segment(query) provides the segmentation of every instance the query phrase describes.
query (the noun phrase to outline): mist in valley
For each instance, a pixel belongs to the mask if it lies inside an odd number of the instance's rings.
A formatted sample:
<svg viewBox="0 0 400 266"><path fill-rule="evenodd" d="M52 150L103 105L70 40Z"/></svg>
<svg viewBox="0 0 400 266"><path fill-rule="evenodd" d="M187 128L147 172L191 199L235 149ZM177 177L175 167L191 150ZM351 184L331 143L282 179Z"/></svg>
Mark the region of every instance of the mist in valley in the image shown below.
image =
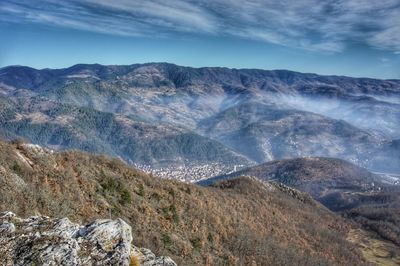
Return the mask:
<svg viewBox="0 0 400 266"><path fill-rule="evenodd" d="M277 104L282 108L287 108L310 112L329 117L334 119L343 120L359 128L367 131L388 140L400 138L400 106L399 101L395 98L365 95L350 96L335 99L319 96L314 97L298 95L269 95L265 97Z"/></svg>
<svg viewBox="0 0 400 266"><path fill-rule="evenodd" d="M157 70L157 67L144 67L132 66L132 72L127 72L125 78L109 79L100 82L98 77L87 76L85 71L65 70L69 74L58 79L59 85L55 87L41 85L39 89L29 90L25 87L4 90L5 97L16 99L26 97L35 102L39 100L42 110L46 110L47 100L52 105L63 104L65 108L79 107L91 113L95 110L101 121L113 121L109 128L122 135L117 139L123 140L127 134L135 136L135 141L145 142L162 140L162 147L155 148L155 152L167 155L172 148L164 139L175 139L181 135L192 136L196 139L211 140L233 153L246 158L246 164L256 164L279 159L312 156L322 156L342 158L372 170L395 172L399 170L400 159L396 140L400 139L400 97L380 93L372 87L369 91L376 93L360 93L360 89L356 86L344 89L336 85L322 86L323 76L320 81L307 81L305 86L300 80L298 85L287 84L282 80L270 79L271 72L265 72L259 80L249 72L239 73L228 69L222 76L205 77L205 80L196 78L172 78L166 74L169 70ZM150 156L149 167L158 167L162 161L175 161L184 166L192 160L181 156L176 158L160 158L156 160ZM68 113L60 115L47 111L46 115L39 117L50 117L50 122L64 121L66 117L73 119ZM116 152L119 156L132 163L136 163L128 154ZM116 141L122 150L130 150L125 141ZM108 147L103 141L99 139L99 146ZM23 117L30 118L29 109ZM197 70L185 69L187 74ZM281 74L293 75L289 71ZM86 131L85 126L81 130ZM212 162L201 162L207 164Z"/></svg>

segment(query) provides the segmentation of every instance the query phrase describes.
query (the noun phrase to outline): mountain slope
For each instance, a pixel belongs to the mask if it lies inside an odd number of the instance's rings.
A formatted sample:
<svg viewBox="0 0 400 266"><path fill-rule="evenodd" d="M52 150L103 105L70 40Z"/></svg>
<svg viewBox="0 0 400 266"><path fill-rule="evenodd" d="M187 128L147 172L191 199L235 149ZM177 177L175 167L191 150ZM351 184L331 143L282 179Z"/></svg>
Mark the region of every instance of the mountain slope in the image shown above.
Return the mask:
<svg viewBox="0 0 400 266"><path fill-rule="evenodd" d="M379 192L380 189L385 186L381 177L355 165L343 160L331 158L317 157L307 157L274 161L247 168L227 175L218 176L199 182L204 185L208 185L220 180L230 179L241 176L253 176L265 181L276 181L295 188L310 194L314 198L329 208L335 211L350 209L358 206L362 203L356 199L360 193L368 192L369 193Z"/></svg>
<svg viewBox="0 0 400 266"><path fill-rule="evenodd" d="M57 149L79 149L88 151L104 153L122 158L127 161L147 165L177 165L188 160L193 163L203 164L213 162L219 162L232 165L248 161L244 157L234 153L219 143L184 129L170 126L145 123L127 116L99 111L84 107L78 107L60 103L37 97L11 99L0 97L0 135L9 139L20 137L42 145Z"/></svg>
<svg viewBox="0 0 400 266"><path fill-rule="evenodd" d="M0 210L10 210L20 215L39 213L46 215L69 217L75 221L88 221L96 218L112 216L122 218L132 226L133 244L150 248L157 253L171 256L178 264L189 265L248 265L253 263L262 264L327 264L366 265L357 250L344 238L351 227L341 218L333 214L304 194L285 186L272 183L263 183L253 179L241 178L221 183L213 187L206 188L152 177L127 166L118 160L110 160L102 156L95 156L78 152L67 152L57 153L33 145L17 143L12 145L0 141Z"/></svg>
<svg viewBox="0 0 400 266"><path fill-rule="evenodd" d="M337 157L351 161L368 169L389 172L398 172L400 163L397 146L390 143L400 138L400 80L382 80L306 74L282 70L269 71L250 69L206 68L192 68L163 63L149 63L122 66L78 65L63 69L48 69L38 70L26 67L13 66L0 69L0 94L10 101L29 101L33 98L50 102L52 106L59 104L57 108L84 109L107 119L112 116L136 125L140 122L140 127L153 128L155 137L149 141L142 135L125 141L126 133L107 131L112 125L106 125L104 139L102 127L81 127L79 134L95 137L92 143L78 147L87 151L101 151L113 156L117 155L134 164L148 164L152 169L168 167L172 157L176 164L188 168L200 166L207 168L212 161L206 154L217 154L222 166L218 170L200 176L220 174L222 167L226 173L238 165L250 166L255 161L260 163L272 160L305 156L322 156ZM3 131L11 131L8 135L26 137L29 141L51 146L47 141L38 142L35 120L23 120L28 128L23 132L14 132L15 116L2 116ZM206 142L205 149L200 156L191 147L186 153L187 140L163 139L166 128L178 135L185 131L195 143ZM70 148L68 139L55 148ZM52 124L54 130L64 131L61 124ZM39 107L36 111L32 108L29 112L37 113L40 117L44 117ZM129 150L140 145L140 150ZM72 132L71 137L71 142L75 141ZM54 120L64 119L62 115Z"/></svg>
<svg viewBox="0 0 400 266"><path fill-rule="evenodd" d="M384 185L381 181L381 177L346 161L340 159L320 157L307 157L305 158L299 158L273 161L244 169L230 174L209 179L201 182L204 184L210 184L215 181L219 180L228 179L240 176L253 176L266 181L275 181L304 190L312 196L316 198L326 195L329 188L338 189L342 188L346 190L366 190L371 189L375 186Z"/></svg>
<svg viewBox="0 0 400 266"><path fill-rule="evenodd" d="M372 134L357 128L341 120L336 120L313 113L289 109L283 109L276 106L251 102L229 108L219 113L215 116L202 121L201 125L206 134L260 163L277 159L284 158L311 156L327 156L347 159L360 165L366 165L373 151L381 148L380 140Z"/></svg>
<svg viewBox="0 0 400 266"><path fill-rule="evenodd" d="M308 193L315 199L333 211L341 212L345 216L351 218L368 230L374 231L381 237L394 243L398 246L400 245L400 186L384 180L380 175L374 174L364 169L345 161L331 158L298 158L292 159L275 161L244 169L234 173L205 180L200 182L200 184L209 185L222 180L228 180L240 176L253 176L265 181L274 180Z"/></svg>

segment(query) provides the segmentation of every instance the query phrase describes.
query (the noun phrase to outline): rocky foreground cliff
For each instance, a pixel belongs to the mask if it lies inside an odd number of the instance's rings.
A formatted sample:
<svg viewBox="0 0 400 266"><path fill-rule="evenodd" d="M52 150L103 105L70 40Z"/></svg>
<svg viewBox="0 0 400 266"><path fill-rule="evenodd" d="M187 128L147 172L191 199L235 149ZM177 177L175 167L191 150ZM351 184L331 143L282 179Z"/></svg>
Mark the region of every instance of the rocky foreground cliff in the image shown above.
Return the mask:
<svg viewBox="0 0 400 266"><path fill-rule="evenodd" d="M2 212L0 215L0 264L5 266L12 265L128 265L159 266L176 266L176 264L171 258L162 256L157 258L149 249L139 248L131 244L132 240L132 232L131 228L127 223L120 219L113 220L107 219L101 220L99 219L85 225L79 225L72 222L67 218L52 219L46 216L32 216L25 219L18 217L13 212Z"/></svg>

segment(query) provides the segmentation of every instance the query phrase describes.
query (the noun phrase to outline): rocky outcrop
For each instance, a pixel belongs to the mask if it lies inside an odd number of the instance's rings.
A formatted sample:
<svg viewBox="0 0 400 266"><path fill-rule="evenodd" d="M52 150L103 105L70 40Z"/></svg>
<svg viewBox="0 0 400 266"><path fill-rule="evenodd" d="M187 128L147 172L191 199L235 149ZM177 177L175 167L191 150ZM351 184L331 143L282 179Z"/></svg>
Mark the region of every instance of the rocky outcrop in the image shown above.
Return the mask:
<svg viewBox="0 0 400 266"><path fill-rule="evenodd" d="M170 257L164 256L156 257L154 253L150 250L145 248L141 248L133 247L133 249L131 252L131 256L135 256L142 266L176 266L176 264Z"/></svg>
<svg viewBox="0 0 400 266"><path fill-rule="evenodd" d="M0 265L7 265L126 265L130 265L131 260L134 260L145 266L156 266L161 265L172 266L176 265L174 261L168 257L156 257L150 250L136 247L131 245L132 237L131 228L127 223L120 219L112 220L106 219L100 220L96 220L86 225L82 226L71 222L68 218L52 219L46 216L33 216L26 219L19 218L13 212L4 212L0 214Z"/></svg>

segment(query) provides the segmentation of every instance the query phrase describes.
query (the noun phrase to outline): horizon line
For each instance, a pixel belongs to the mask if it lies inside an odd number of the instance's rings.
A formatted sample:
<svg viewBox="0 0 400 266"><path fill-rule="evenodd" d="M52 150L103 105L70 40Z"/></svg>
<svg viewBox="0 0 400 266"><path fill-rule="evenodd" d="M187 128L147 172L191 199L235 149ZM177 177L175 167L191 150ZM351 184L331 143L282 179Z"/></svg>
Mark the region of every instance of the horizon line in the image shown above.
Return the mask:
<svg viewBox="0 0 400 266"><path fill-rule="evenodd" d="M55 68L50 67L40 68L27 65L17 65L19 64L12 65L8 65L0 67L0 70L11 67L25 67L33 69L38 71L49 70L62 70L71 68L80 65L91 66L95 65L108 67L115 66L124 66L143 65L160 64L173 65L179 67L189 68L194 69L201 69L212 68L216 69L241 70L266 71L266 72L283 71L307 75L314 75L328 77L339 77L343 78L364 79L376 80L387 81L400 81L400 78L381 78L362 76L351 76L343 74L322 74L315 72L303 72L294 70L286 69L275 69L253 68L241 68L222 66L194 66L182 65L165 61L161 61L157 62L155 61L153 62L138 63L126 64L112 64L90 63L77 63L69 66L63 67L53 67Z"/></svg>

